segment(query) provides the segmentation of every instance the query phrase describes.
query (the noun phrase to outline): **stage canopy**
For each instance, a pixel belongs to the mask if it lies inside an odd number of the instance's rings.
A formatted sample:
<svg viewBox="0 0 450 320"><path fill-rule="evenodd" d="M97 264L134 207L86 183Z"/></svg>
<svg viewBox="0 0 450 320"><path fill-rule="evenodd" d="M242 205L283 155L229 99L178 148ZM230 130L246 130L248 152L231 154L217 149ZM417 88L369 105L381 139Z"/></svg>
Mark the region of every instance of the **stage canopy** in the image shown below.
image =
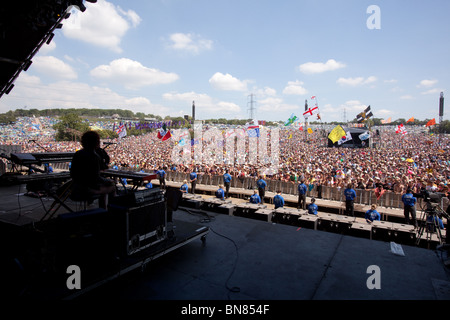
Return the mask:
<svg viewBox="0 0 450 320"><path fill-rule="evenodd" d="M370 131L367 127L361 127L357 128L351 127L345 127L341 126L346 133L350 133L351 139L344 142L340 144L337 142L333 143L328 137L328 147L332 147L355 148L362 148L369 147L369 145L371 137L364 139L366 134ZM360 139L363 138L363 140Z"/></svg>
<svg viewBox="0 0 450 320"><path fill-rule="evenodd" d="M82 11L86 10L82 0L26 0L24 1L4 1L0 7L0 99L4 94L8 94L14 88L14 82L22 71L26 71L32 63L32 59L42 45L51 43L55 29L62 28L64 19L69 17L72 6ZM90 0L87 2L96 2L96 0Z"/></svg>

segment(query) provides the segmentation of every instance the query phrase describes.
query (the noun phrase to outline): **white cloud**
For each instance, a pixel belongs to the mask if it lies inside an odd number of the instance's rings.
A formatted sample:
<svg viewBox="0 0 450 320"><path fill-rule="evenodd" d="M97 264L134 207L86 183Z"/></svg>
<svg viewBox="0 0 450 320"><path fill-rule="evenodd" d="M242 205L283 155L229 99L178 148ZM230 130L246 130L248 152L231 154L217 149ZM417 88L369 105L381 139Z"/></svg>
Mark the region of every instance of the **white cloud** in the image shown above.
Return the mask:
<svg viewBox="0 0 450 320"><path fill-rule="evenodd" d="M201 94L193 92L177 93L172 92L163 94L163 98L169 101L179 101L185 104L187 109L190 113L191 106L193 101L195 101L196 111L201 111L201 118L213 117L214 118L220 118L223 116L235 116L241 112L241 108L236 104L231 102L219 101L213 98L206 94Z"/></svg>
<svg viewBox="0 0 450 320"><path fill-rule="evenodd" d="M399 99L404 100L410 100L414 99L413 96L409 95L404 95L399 97L401 98Z"/></svg>
<svg viewBox="0 0 450 320"><path fill-rule="evenodd" d="M343 105L342 103L341 108L345 108L348 112L348 110L356 112L360 112L367 108L367 105L362 104L359 100L348 100L350 101L346 101Z"/></svg>
<svg viewBox="0 0 450 320"><path fill-rule="evenodd" d="M308 62L300 65L299 68L300 72L307 74L311 74L322 73L327 71L331 71L336 70L342 68L344 68L346 65L333 59L329 59L328 61L324 63L318 62L319 63L313 62Z"/></svg>
<svg viewBox="0 0 450 320"><path fill-rule="evenodd" d="M435 88L433 89L428 90L420 93L423 95L434 94L437 94L444 91L443 89Z"/></svg>
<svg viewBox="0 0 450 320"><path fill-rule="evenodd" d="M289 81L287 85L284 89L283 92L284 94L295 95L304 95L309 92L303 87L302 87L304 83L300 81L296 80L297 81Z"/></svg>
<svg viewBox="0 0 450 320"><path fill-rule="evenodd" d="M274 97L269 97L258 102L258 111L269 112L272 114L276 113L287 112L291 112L299 109L299 105L288 104L284 103L283 99Z"/></svg>
<svg viewBox="0 0 450 320"><path fill-rule="evenodd" d="M71 15L62 28L63 33L66 37L83 41L97 46L104 47L119 53L123 51L120 45L121 40L130 27L135 27L139 24L141 20L137 13L132 10L125 11L111 3L104 0L99 0L94 4L86 2L87 11L83 12L77 10L73 10Z"/></svg>
<svg viewBox="0 0 450 320"><path fill-rule="evenodd" d="M191 52L189 53L197 54L203 51L212 49L213 41L206 39L204 39L199 35L188 33L174 33L169 36L170 44L169 42L169 47L175 50L182 51Z"/></svg>
<svg viewBox="0 0 450 320"><path fill-rule="evenodd" d="M424 87L426 88L431 87L437 83L439 81L437 80L430 80L426 79L421 81L420 81L419 85L416 86L419 88L424 88Z"/></svg>
<svg viewBox="0 0 450 320"><path fill-rule="evenodd" d="M77 78L77 74L75 70L68 64L61 60L53 56L36 56L33 60L30 70L32 70L45 75L51 77L55 79L61 79L72 80Z"/></svg>
<svg viewBox="0 0 450 320"><path fill-rule="evenodd" d="M29 75L25 73L22 73L16 81L14 90L0 102L0 111L5 112L10 109L19 108L23 108L24 105L33 108L44 109L49 108L97 108L112 109L118 107L136 112L142 112L146 114L153 114L162 116L166 116L168 112L168 108L162 105L155 104L144 97L126 97L115 92L108 88L95 86L84 83L64 80L48 84L43 84L38 77Z"/></svg>
<svg viewBox="0 0 450 320"><path fill-rule="evenodd" d="M377 79L376 77L372 76L371 76L367 78L366 79L362 77L350 78L344 78L340 77L336 82L341 85L348 86L358 86L372 83L376 81Z"/></svg>
<svg viewBox="0 0 450 320"><path fill-rule="evenodd" d="M111 61L109 65L101 65L90 71L91 76L108 81L117 82L122 84L129 89L136 89L141 87L159 84L166 84L171 83L179 79L178 75L174 73L168 73L152 68L145 67L141 63L127 58L122 58Z"/></svg>
<svg viewBox="0 0 450 320"><path fill-rule="evenodd" d="M246 81L242 81L236 78L229 74L223 74L219 72L216 72L209 80L209 82L215 89L229 91L246 91L247 89L247 83Z"/></svg>

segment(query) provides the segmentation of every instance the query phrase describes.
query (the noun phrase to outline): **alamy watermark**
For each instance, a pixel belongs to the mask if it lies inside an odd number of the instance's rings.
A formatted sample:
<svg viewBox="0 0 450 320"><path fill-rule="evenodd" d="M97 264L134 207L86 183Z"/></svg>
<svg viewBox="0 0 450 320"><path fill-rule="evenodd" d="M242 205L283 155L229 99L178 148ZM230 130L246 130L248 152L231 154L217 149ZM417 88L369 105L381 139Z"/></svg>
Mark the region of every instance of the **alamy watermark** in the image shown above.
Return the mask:
<svg viewBox="0 0 450 320"><path fill-rule="evenodd" d="M371 5L367 8L366 13L371 15L367 18L366 24L367 28L371 30L376 29L381 29L381 11L379 6L375 5Z"/></svg>

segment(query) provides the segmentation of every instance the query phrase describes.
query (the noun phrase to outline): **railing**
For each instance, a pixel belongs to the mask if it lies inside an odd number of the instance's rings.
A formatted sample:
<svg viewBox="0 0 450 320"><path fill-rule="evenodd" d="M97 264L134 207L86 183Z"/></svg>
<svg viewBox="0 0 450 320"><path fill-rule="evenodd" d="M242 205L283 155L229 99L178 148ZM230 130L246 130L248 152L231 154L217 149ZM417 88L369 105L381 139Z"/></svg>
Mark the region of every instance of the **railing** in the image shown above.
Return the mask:
<svg viewBox="0 0 450 320"><path fill-rule="evenodd" d="M401 199L402 194L386 191L378 200L375 194L374 190L355 189L357 196L355 200L356 204L368 205L375 204L378 206L390 208L403 208L403 203ZM266 179L267 186L266 191L273 192L281 191L281 193L291 195L297 195L297 189L298 183L276 180L272 180ZM344 201L342 188L326 186L321 186L321 199L335 201ZM216 186L223 184L223 179L222 175L212 175L199 173L197 180L197 184ZM231 182L231 187L237 188L252 189L256 188L256 179L253 177L247 177L240 179L234 176ZM176 172L168 171L166 180L176 182L190 181L189 177L189 173ZM314 185L313 189L307 191L307 197L319 197L318 185ZM448 204L448 199L444 198L440 203L441 207L445 209Z"/></svg>

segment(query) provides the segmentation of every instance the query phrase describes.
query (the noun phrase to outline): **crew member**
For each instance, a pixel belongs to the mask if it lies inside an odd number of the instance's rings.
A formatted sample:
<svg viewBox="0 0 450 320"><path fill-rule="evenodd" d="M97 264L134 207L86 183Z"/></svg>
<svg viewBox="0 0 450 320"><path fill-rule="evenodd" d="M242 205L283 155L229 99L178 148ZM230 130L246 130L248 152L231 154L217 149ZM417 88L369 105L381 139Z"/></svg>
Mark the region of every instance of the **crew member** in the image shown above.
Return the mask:
<svg viewBox="0 0 450 320"><path fill-rule="evenodd" d="M83 148L75 153L71 162L70 173L73 183L72 192L86 198L93 195L100 195L99 202L99 207L106 209L107 207L108 196L114 196L116 188L113 180L102 177L100 173L105 168L107 156L105 150L100 148L100 139L99 134L95 131L86 131L81 138L81 144ZM100 149L104 151L99 154L98 149Z"/></svg>
<svg viewBox="0 0 450 320"><path fill-rule="evenodd" d="M417 198L412 194L412 190L411 189L407 189L406 193L402 195L401 199L404 205L404 213L405 219L407 224L410 224L410 220L409 216L411 215L411 221L415 228L417 228L416 210L415 205L417 201Z"/></svg>

